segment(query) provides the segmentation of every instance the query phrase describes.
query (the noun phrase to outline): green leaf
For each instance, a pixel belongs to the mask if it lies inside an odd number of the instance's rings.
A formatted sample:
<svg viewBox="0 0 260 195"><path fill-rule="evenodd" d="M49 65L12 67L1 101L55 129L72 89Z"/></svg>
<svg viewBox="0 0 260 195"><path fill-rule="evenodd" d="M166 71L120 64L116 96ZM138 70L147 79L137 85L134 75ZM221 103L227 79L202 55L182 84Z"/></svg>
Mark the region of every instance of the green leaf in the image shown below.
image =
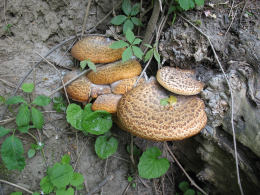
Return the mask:
<svg viewBox="0 0 260 195"><path fill-rule="evenodd" d="M141 39L137 38L136 38L133 43L133 45L137 45L141 43L143 41Z"/></svg>
<svg viewBox="0 0 260 195"><path fill-rule="evenodd" d="M35 156L36 150L34 149L29 149L27 153L28 158L33 158L31 157Z"/></svg>
<svg viewBox="0 0 260 195"><path fill-rule="evenodd" d="M83 114L89 114L93 112L91 106L92 108L92 104L90 103L88 103L84 108Z"/></svg>
<svg viewBox="0 0 260 195"><path fill-rule="evenodd" d="M133 51L135 56L140 59L142 59L143 55L144 55L142 51L139 47L135 46L132 46Z"/></svg>
<svg viewBox="0 0 260 195"><path fill-rule="evenodd" d="M133 32L129 29L126 31L126 39L131 43L133 43L134 39L135 41L135 36Z"/></svg>
<svg viewBox="0 0 260 195"><path fill-rule="evenodd" d="M32 103L33 104L40 106L46 106L51 102L51 98L48 97L44 95L40 95L36 97Z"/></svg>
<svg viewBox="0 0 260 195"><path fill-rule="evenodd" d="M14 96L9 98L8 98L6 102L5 103L5 104L10 105L20 103L28 103L20 96Z"/></svg>
<svg viewBox="0 0 260 195"><path fill-rule="evenodd" d="M100 136L96 139L95 146L95 150L97 154L101 159L105 159L107 158L116 152L118 146L118 142L116 138L107 136L108 135L103 135L105 136Z"/></svg>
<svg viewBox="0 0 260 195"><path fill-rule="evenodd" d="M85 69L85 68L87 64L87 60L84 60L80 62L80 66L82 70Z"/></svg>
<svg viewBox="0 0 260 195"><path fill-rule="evenodd" d="M61 162L63 164L70 164L70 156L67 154L66 154L62 157Z"/></svg>
<svg viewBox="0 0 260 195"><path fill-rule="evenodd" d="M40 186L42 191L46 194L48 194L52 192L54 188L54 187L50 180L49 176L46 176L42 178L40 182Z"/></svg>
<svg viewBox="0 0 260 195"><path fill-rule="evenodd" d="M167 106L169 104L168 99L170 98L162 98L164 99L160 99L160 105L165 106Z"/></svg>
<svg viewBox="0 0 260 195"><path fill-rule="evenodd" d="M123 29L123 33L126 34L127 30L133 30L134 26L133 22L129 19L128 19L124 22Z"/></svg>
<svg viewBox="0 0 260 195"><path fill-rule="evenodd" d="M160 63L160 56L157 50L155 48L154 51L154 56L156 60L158 63L159 65Z"/></svg>
<svg viewBox="0 0 260 195"><path fill-rule="evenodd" d="M66 118L68 123L69 123L75 128L79 130L82 130L81 122L82 116L83 111L79 105L75 104L71 104L67 107L66 114Z"/></svg>
<svg viewBox="0 0 260 195"><path fill-rule="evenodd" d="M152 49L153 47L152 46L148 44L144 44L145 46Z"/></svg>
<svg viewBox="0 0 260 195"><path fill-rule="evenodd" d="M68 190L64 189L59 189L56 191L56 195L74 195L74 190L71 186L70 188L66 189Z"/></svg>
<svg viewBox="0 0 260 195"><path fill-rule="evenodd" d="M140 158L138 166L138 171L140 176L147 179L156 178L160 177L161 176L166 173L170 165L168 160L165 158L157 158L161 155L161 151L158 148L154 147L147 149L142 155Z"/></svg>
<svg viewBox="0 0 260 195"><path fill-rule="evenodd" d="M148 51L145 56L144 58L144 62L147 62L149 59L153 57L153 49L152 49L148 50Z"/></svg>
<svg viewBox="0 0 260 195"><path fill-rule="evenodd" d="M82 117L82 124L83 130L87 132L95 135L99 135L103 134L108 131L112 126L112 119L111 114L105 111L98 110Z"/></svg>
<svg viewBox="0 0 260 195"><path fill-rule="evenodd" d="M40 193L36 192L35 192L31 195L40 195Z"/></svg>
<svg viewBox="0 0 260 195"><path fill-rule="evenodd" d="M129 46L129 44L122 40L118 40L120 41L113 42L110 46L110 48L115 49L123 48Z"/></svg>
<svg viewBox="0 0 260 195"><path fill-rule="evenodd" d="M30 111L27 104L21 104L19 108L18 113L16 117L16 123L18 127L27 126L29 126L30 119L31 115L30 117Z"/></svg>
<svg viewBox="0 0 260 195"><path fill-rule="evenodd" d="M58 112L65 112L66 110L66 104L62 97L61 96L59 97L54 97L52 101L53 101L53 109L57 111Z"/></svg>
<svg viewBox="0 0 260 195"><path fill-rule="evenodd" d="M127 61L132 58L133 55L131 47L129 47L123 52L122 56L122 60L123 62Z"/></svg>
<svg viewBox="0 0 260 195"><path fill-rule="evenodd" d="M183 195L195 195L196 194L194 190L193 189L189 189L186 191L185 192Z"/></svg>
<svg viewBox="0 0 260 195"><path fill-rule="evenodd" d="M27 133L29 130L30 126L28 125L26 126L18 126L17 129L22 133Z"/></svg>
<svg viewBox="0 0 260 195"><path fill-rule="evenodd" d="M6 138L1 147L1 153L2 159L5 165L9 170L12 170L17 169L15 170L20 170L24 169L25 166L25 162L23 145L20 139L13 135Z"/></svg>
<svg viewBox="0 0 260 195"><path fill-rule="evenodd" d="M34 128L41 129L42 129L44 121L43 114L37 109L33 107L31 109L32 115L32 119L33 125L36 127Z"/></svg>
<svg viewBox="0 0 260 195"><path fill-rule="evenodd" d="M87 60L87 64L90 69L95 72L96 72L96 67L94 63L90 60Z"/></svg>
<svg viewBox="0 0 260 195"><path fill-rule="evenodd" d="M117 15L119 16L115 16L111 21L112 24L116 25L120 25L125 21L127 17L124 15Z"/></svg>
<svg viewBox="0 0 260 195"><path fill-rule="evenodd" d="M49 177L52 184L58 188L66 187L70 182L73 176L73 167L72 169L71 165L65 164L55 163L55 165L51 168L49 168L47 172Z"/></svg>
<svg viewBox="0 0 260 195"><path fill-rule="evenodd" d="M22 192L13 192L9 195L22 195Z"/></svg>
<svg viewBox="0 0 260 195"><path fill-rule="evenodd" d="M196 5L199 6L203 6L204 4L204 0L195 0Z"/></svg>
<svg viewBox="0 0 260 195"><path fill-rule="evenodd" d="M130 15L131 11L132 7L131 9L131 4L130 0L123 0L122 7L123 12L128 16Z"/></svg>
<svg viewBox="0 0 260 195"><path fill-rule="evenodd" d="M71 185L76 187L82 184L83 184L84 180L84 178L82 174L78 173L73 173L73 175L72 179L70 183Z"/></svg>
<svg viewBox="0 0 260 195"><path fill-rule="evenodd" d="M190 186L188 182L184 181L183 181L179 183L178 187L183 193L188 190Z"/></svg>
<svg viewBox="0 0 260 195"><path fill-rule="evenodd" d="M130 15L133 16L137 15L139 12L140 8L140 4L139 3L135 3L137 4L134 4L131 10L131 11Z"/></svg>
<svg viewBox="0 0 260 195"><path fill-rule="evenodd" d="M10 132L11 132L11 129L7 129L1 126L0 127L0 137L2 137L6 135Z"/></svg>
<svg viewBox="0 0 260 195"><path fill-rule="evenodd" d="M32 83L26 83L22 84L22 87L21 87L23 91L27 93L31 93L32 92L34 88L34 84Z"/></svg>
<svg viewBox="0 0 260 195"><path fill-rule="evenodd" d="M180 7L186 11L195 7L194 1L192 0L178 0Z"/></svg>
<svg viewBox="0 0 260 195"><path fill-rule="evenodd" d="M131 17L131 20L133 23L134 24L137 26L138 26L142 25L141 21L139 21L141 20L135 17Z"/></svg>

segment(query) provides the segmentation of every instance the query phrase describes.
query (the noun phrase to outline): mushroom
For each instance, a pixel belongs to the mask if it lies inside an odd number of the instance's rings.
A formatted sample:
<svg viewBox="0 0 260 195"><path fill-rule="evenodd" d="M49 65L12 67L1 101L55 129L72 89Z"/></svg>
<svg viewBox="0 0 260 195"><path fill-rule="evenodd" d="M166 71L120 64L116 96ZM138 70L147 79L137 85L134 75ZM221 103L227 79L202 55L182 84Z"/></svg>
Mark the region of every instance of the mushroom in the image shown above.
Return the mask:
<svg viewBox="0 0 260 195"><path fill-rule="evenodd" d="M82 102L87 102L90 96L95 99L98 95L107 94L111 93L111 89L109 85L96 85L90 82L88 78L84 75L74 81L66 87L66 90L69 97L75 101ZM76 77L79 72L78 70L74 70L74 71L69 72L65 75L63 79L64 83Z"/></svg>
<svg viewBox="0 0 260 195"><path fill-rule="evenodd" d="M194 135L201 131L206 126L207 118L204 108L204 102L195 96L182 96L176 95L178 101L173 105L163 106L160 104L160 100L167 97L171 94L160 86L155 79L149 79L151 80L147 83L142 84L124 94L118 104L118 108L117 115L119 123L119 126L133 134L143 138L158 141L180 140Z"/></svg>
<svg viewBox="0 0 260 195"><path fill-rule="evenodd" d="M92 106L92 110L104 110L110 113L116 113L117 111L117 107L118 103L122 96L123 95L109 94L106 94L98 96L96 100L95 101Z"/></svg>
<svg viewBox="0 0 260 195"><path fill-rule="evenodd" d="M108 63L116 61L120 59L124 50L124 48L117 49L113 49L109 47L114 41L108 38L101 36L89 36L84 38L79 41L72 47L71 52L72 56L80 61L85 60L90 60L94 63Z"/></svg>
<svg viewBox="0 0 260 195"><path fill-rule="evenodd" d="M114 82L111 84L110 84L112 92L115 94L124 94L128 91L132 89L136 82L138 78L138 76L130 78L127 79L124 79ZM140 84L144 82L144 80L145 79L141 78L138 84Z"/></svg>
<svg viewBox="0 0 260 195"><path fill-rule="evenodd" d="M135 60L129 60L125 62L119 61L112 63L106 65L101 67L98 67L96 72L92 71L90 71L87 75L87 77L92 83L97 84L110 84L116 81L123 79L134 77L140 74L142 70L142 68L139 62Z"/></svg>
<svg viewBox="0 0 260 195"><path fill-rule="evenodd" d="M184 95L194 95L198 94L202 89L203 91L204 83L196 80L195 77L195 72L188 70L177 69L177 68L167 66L158 70L156 77L158 81L163 87L172 92L177 94Z"/></svg>

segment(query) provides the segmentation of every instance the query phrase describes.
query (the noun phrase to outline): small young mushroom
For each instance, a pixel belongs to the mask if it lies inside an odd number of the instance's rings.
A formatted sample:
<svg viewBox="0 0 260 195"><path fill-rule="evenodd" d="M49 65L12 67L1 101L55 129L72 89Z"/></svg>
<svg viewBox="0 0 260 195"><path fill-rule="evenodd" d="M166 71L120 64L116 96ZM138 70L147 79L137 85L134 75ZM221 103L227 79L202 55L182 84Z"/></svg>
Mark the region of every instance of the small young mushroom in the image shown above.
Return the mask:
<svg viewBox="0 0 260 195"><path fill-rule="evenodd" d="M117 111L117 107L118 103L122 96L123 95L109 94L106 94L98 96L96 100L95 101L92 106L92 110L104 110L110 113L116 113Z"/></svg>
<svg viewBox="0 0 260 195"><path fill-rule="evenodd" d="M120 59L124 50L124 48L116 49L112 49L109 47L114 41L108 38L101 36L88 36L79 41L72 47L71 52L72 56L80 61L85 60L90 60L94 63L108 63L116 61Z"/></svg>
<svg viewBox="0 0 260 195"><path fill-rule="evenodd" d="M156 76L157 80L163 87L172 92L176 94L185 95L194 95L198 94L202 89L203 91L204 83L197 80L196 80L194 71L186 70L179 69L172 67L165 66L159 70L158 71Z"/></svg>
<svg viewBox="0 0 260 195"><path fill-rule="evenodd" d="M206 126L207 118L204 108L204 102L195 96L182 96L176 95L178 101L173 105L164 106L160 104L160 100L169 97L170 93L164 89L154 80L150 80L148 83L142 84L133 89L124 95L119 102L117 112L117 116L119 121L119 125L129 132L142 138L159 141L182 140L198 133Z"/></svg>
<svg viewBox="0 0 260 195"><path fill-rule="evenodd" d="M87 77L92 83L97 84L110 84L116 81L129 78L134 77L140 74L142 70L142 68L139 62L135 60L129 60L125 62L119 61L105 65L101 67L98 67L96 72L92 71L90 71L87 75Z"/></svg>
<svg viewBox="0 0 260 195"><path fill-rule="evenodd" d="M110 84L112 92L115 94L124 94L128 91L132 89L136 82L139 76L135 76L137 77L127 78L129 79L124 79L114 82ZM144 82L144 80L145 79L141 78L138 84L140 84Z"/></svg>

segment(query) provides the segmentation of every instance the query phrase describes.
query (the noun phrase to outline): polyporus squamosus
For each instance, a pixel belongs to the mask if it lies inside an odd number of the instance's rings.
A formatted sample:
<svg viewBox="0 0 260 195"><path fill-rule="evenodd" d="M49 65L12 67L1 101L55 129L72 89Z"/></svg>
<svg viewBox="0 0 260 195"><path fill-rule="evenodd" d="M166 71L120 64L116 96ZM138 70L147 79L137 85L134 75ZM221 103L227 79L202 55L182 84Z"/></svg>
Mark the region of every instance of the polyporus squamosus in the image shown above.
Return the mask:
<svg viewBox="0 0 260 195"><path fill-rule="evenodd" d="M195 96L182 96L176 95L178 101L173 105L163 106L159 103L161 99L169 97L170 93L160 86L154 78L147 83L138 86L124 95L119 102L118 106L117 115L119 123L119 126L133 134L140 137L156 141L160 141L181 140L192 136L200 132L205 126L207 121L207 117L204 108L204 104L202 100Z"/></svg>

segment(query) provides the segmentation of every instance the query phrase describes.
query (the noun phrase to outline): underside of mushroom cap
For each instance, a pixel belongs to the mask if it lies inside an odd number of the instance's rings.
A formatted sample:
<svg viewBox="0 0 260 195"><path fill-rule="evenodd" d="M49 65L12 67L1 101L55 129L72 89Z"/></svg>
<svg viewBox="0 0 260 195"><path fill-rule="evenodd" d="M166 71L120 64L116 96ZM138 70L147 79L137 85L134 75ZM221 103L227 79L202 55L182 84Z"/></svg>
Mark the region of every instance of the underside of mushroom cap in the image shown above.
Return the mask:
<svg viewBox="0 0 260 195"><path fill-rule="evenodd" d="M197 80L196 80L194 71L188 70L184 70L172 67L167 66L158 70L156 77L158 82L166 89L176 94L185 95L194 95L198 94L202 89L203 91L204 83Z"/></svg>
<svg viewBox="0 0 260 195"><path fill-rule="evenodd" d="M85 60L90 60L94 63L108 63L116 61L120 59L121 59L124 48L117 49L113 49L109 47L114 41L108 38L101 36L88 36L79 41L72 47L71 52L72 56L80 61Z"/></svg>
<svg viewBox="0 0 260 195"><path fill-rule="evenodd" d="M204 108L204 102L195 96L180 96L176 95L177 99L177 104L165 106L160 105L160 100L169 97L170 94L164 89L154 80L147 83L140 85L123 95L118 105L117 115L120 125L124 129L137 136L155 141L159 141L182 140L198 133L206 126L207 118Z"/></svg>
<svg viewBox="0 0 260 195"><path fill-rule="evenodd" d="M106 94L98 96L96 100L95 101L92 106L92 110L96 111L97 110L104 110L110 113L116 113L117 111L117 106L120 99L121 99L122 95L110 94Z"/></svg>
<svg viewBox="0 0 260 195"><path fill-rule="evenodd" d="M111 85L111 89L114 94L124 94L128 91L132 89L136 82L138 78L138 76L135 77L127 79L123 79L112 83ZM138 85L144 82L144 80L142 77L139 81Z"/></svg>
<svg viewBox="0 0 260 195"><path fill-rule="evenodd" d="M90 71L87 75L88 78L92 83L97 84L110 84L116 81L129 78L134 77L140 74L142 70L142 68L139 62L135 60L129 60L125 62L119 61L105 65L101 67L98 67L96 72L92 71Z"/></svg>
<svg viewBox="0 0 260 195"><path fill-rule="evenodd" d="M66 87L66 90L69 97L74 100L80 102L87 102L89 98L91 90L91 83L84 75L74 81ZM78 75L78 71L74 70L66 74L63 79L64 83L74 78Z"/></svg>

